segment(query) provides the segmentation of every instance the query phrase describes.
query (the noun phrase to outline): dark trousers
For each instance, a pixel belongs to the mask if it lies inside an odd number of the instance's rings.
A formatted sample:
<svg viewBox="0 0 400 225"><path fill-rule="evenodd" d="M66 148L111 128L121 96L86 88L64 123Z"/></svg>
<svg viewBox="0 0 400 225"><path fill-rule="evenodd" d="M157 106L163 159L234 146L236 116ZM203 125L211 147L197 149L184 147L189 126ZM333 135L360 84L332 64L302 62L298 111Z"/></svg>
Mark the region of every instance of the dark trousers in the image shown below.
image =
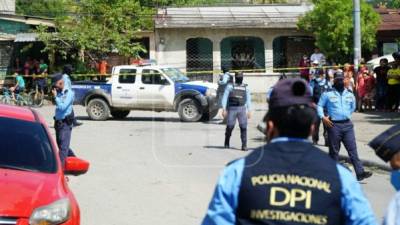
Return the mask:
<svg viewBox="0 0 400 225"><path fill-rule="evenodd" d="M241 133L241 138L242 144L243 146L247 146L247 125L248 121L247 116L247 111L245 106L240 106L238 107L229 107L227 111L228 112L227 121L227 126L225 135L225 139L229 141L229 139L234 128L237 120L238 120Z"/></svg>
<svg viewBox="0 0 400 225"><path fill-rule="evenodd" d="M382 83L378 83L376 87L376 94L375 99L376 97L376 103L375 108L378 109L384 109L386 104L387 90L387 84Z"/></svg>
<svg viewBox="0 0 400 225"><path fill-rule="evenodd" d="M321 119L319 117L317 121L315 124L315 129L313 134L312 137L313 142L316 142L316 144L319 140L319 131L321 123ZM327 127L322 122L323 128L323 135L325 143L328 143L328 134Z"/></svg>
<svg viewBox="0 0 400 225"><path fill-rule="evenodd" d="M399 108L400 98L400 84L395 84L397 85L388 85L387 96L387 105L386 109L391 110L396 110Z"/></svg>
<svg viewBox="0 0 400 225"><path fill-rule="evenodd" d="M357 175L361 175L364 171L362 164L358 156L356 143L353 123L351 121L340 123L333 122L333 127L329 128L328 127L329 150L329 154L334 160L339 161L339 155L340 147L341 143L343 143L347 151L354 168Z"/></svg>
<svg viewBox="0 0 400 225"><path fill-rule="evenodd" d="M72 129L72 124L68 124L67 122L63 121L55 121L56 140L59 150L59 156L62 163L64 166L65 160L68 156L75 156L74 152L70 149L70 145Z"/></svg>

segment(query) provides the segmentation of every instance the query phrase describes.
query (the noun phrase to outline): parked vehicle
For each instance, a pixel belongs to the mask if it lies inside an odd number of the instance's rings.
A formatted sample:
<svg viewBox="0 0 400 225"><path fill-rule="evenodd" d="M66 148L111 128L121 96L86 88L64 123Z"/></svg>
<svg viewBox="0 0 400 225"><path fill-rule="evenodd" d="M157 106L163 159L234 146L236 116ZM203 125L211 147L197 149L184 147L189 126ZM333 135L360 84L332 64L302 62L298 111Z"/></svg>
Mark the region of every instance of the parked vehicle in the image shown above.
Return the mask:
<svg viewBox="0 0 400 225"><path fill-rule="evenodd" d="M86 107L88 116L94 120L104 120L108 119L110 114L117 119L122 119L128 116L131 110L171 111L178 112L181 120L188 122L194 122L202 120L209 120L216 116L218 112L217 97L217 84L201 81L191 81L179 70L173 67L148 65L141 66L129 65L124 66L117 66L113 68L111 79L107 82L100 82L86 81L73 83L72 87L75 93L75 103L80 104Z"/></svg>
<svg viewBox="0 0 400 225"><path fill-rule="evenodd" d="M367 62L367 66L369 70L373 71L376 67L380 66L380 60L384 58L386 58L388 61L390 66L394 61L394 59L392 55L390 53L389 55L385 55L371 60Z"/></svg>
<svg viewBox="0 0 400 225"><path fill-rule="evenodd" d="M0 208L0 224L35 225L47 224L76 225L80 225L80 213L77 201L69 188L65 175L69 174L74 175L78 175L86 173L89 167L89 163L81 159L74 157L67 158L64 170L61 164L58 154L58 149L55 141L52 137L44 119L33 110L25 108L0 104L0 141L1 145L0 152L0 191L1 195Z"/></svg>

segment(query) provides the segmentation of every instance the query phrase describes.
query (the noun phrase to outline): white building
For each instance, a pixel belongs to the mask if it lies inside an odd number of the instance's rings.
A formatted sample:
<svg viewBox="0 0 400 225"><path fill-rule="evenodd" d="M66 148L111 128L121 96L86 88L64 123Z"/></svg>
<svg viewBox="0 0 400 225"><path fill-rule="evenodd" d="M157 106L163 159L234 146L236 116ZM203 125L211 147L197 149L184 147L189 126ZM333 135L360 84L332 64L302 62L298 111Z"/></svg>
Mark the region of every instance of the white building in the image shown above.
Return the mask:
<svg viewBox="0 0 400 225"><path fill-rule="evenodd" d="M210 78L214 74L214 82L222 66L235 70L245 70L246 80L253 92L265 92L268 86L274 83L278 76L272 76L273 68L297 66L299 61L303 54L311 54L314 42L313 38L297 29L297 22L300 17L313 8L310 4L299 4L240 6L201 7L169 8L159 9L155 18L154 49L150 48L150 57L156 59L159 64L173 65L191 73L203 75L203 79Z"/></svg>

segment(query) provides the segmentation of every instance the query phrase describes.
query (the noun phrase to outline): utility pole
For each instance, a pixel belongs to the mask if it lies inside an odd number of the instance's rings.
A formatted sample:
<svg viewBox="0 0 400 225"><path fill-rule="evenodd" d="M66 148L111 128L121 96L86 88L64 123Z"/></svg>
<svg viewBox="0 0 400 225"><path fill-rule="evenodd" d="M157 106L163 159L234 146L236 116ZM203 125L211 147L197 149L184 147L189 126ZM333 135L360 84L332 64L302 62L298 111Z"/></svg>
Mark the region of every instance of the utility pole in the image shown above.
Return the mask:
<svg viewBox="0 0 400 225"><path fill-rule="evenodd" d="M360 0L353 0L353 12L354 32L354 66L357 71L361 58L361 31L360 12Z"/></svg>

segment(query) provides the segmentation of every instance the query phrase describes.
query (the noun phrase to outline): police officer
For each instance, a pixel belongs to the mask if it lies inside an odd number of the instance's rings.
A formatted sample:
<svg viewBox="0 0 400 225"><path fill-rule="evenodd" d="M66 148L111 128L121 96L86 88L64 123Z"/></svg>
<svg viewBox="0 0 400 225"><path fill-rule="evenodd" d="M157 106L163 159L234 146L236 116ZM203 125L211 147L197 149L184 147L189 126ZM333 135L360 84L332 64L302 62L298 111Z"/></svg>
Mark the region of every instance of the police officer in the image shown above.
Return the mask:
<svg viewBox="0 0 400 225"><path fill-rule="evenodd" d="M351 115L354 111L356 107L356 102L354 94L345 88L344 81L344 76L342 72L337 72L334 77L333 90L323 93L318 104L318 115L323 122L327 127L328 131L329 151L330 156L335 160L339 159L340 144L343 143L349 155L359 182L360 181L371 176L373 173L365 171L358 156L356 143L353 123L351 121ZM326 116L324 110L325 110L327 115Z"/></svg>
<svg viewBox="0 0 400 225"><path fill-rule="evenodd" d="M69 156L76 156L70 148L71 135L73 124L74 119L72 106L74 99L74 94L72 90L67 88L62 74L57 74L53 76L52 81L53 86L52 93L53 94L56 106L54 119L55 121L56 140L58 145L60 159L63 164L65 163L65 159Z"/></svg>
<svg viewBox="0 0 400 225"><path fill-rule="evenodd" d="M391 183L397 192L396 194L390 203L384 221L384 225L400 225L400 124L396 124L398 125L393 126L372 140L369 144L375 151L376 155L386 162L390 162L390 165L392 169L391 174Z"/></svg>
<svg viewBox="0 0 400 225"><path fill-rule="evenodd" d="M235 83L228 85L225 91L222 99L223 115L224 118L227 118L227 125L225 134L225 138L224 147L229 149L230 145L230 138L235 125L238 119L240 129L242 146L241 150L246 151L247 149L247 121L250 116L251 99L250 92L246 84L243 84L243 72L238 72L235 76Z"/></svg>
<svg viewBox="0 0 400 225"><path fill-rule="evenodd" d="M369 203L363 193L359 184L348 170L329 157L326 153L315 147L307 139L313 131L316 114L312 101L311 92L304 80L298 79L286 79L281 81L275 86L271 96L269 110L265 118L267 125L266 135L269 143L255 150L247 156L236 160L228 164L220 177L202 225L265 224L322 224L326 225L337 224L377 224Z"/></svg>
<svg viewBox="0 0 400 225"><path fill-rule="evenodd" d="M310 81L310 85L312 90L313 98L313 103L318 104L320 98L323 93L329 91L332 87L331 83L328 80L325 76L323 70L318 70L317 74L319 75ZM315 130L312 136L313 144L317 145L319 140L319 131L321 123L321 119L317 119ZM325 125L323 123L323 135L325 142L325 146L328 146L328 140L327 129Z"/></svg>
<svg viewBox="0 0 400 225"><path fill-rule="evenodd" d="M73 69L72 65L68 64L63 67L63 77L65 88L68 89L72 90L72 83L70 77L72 73ZM82 123L77 120L74 113L74 110L72 110L72 115L74 119L73 122L73 126L76 127L82 125Z"/></svg>

